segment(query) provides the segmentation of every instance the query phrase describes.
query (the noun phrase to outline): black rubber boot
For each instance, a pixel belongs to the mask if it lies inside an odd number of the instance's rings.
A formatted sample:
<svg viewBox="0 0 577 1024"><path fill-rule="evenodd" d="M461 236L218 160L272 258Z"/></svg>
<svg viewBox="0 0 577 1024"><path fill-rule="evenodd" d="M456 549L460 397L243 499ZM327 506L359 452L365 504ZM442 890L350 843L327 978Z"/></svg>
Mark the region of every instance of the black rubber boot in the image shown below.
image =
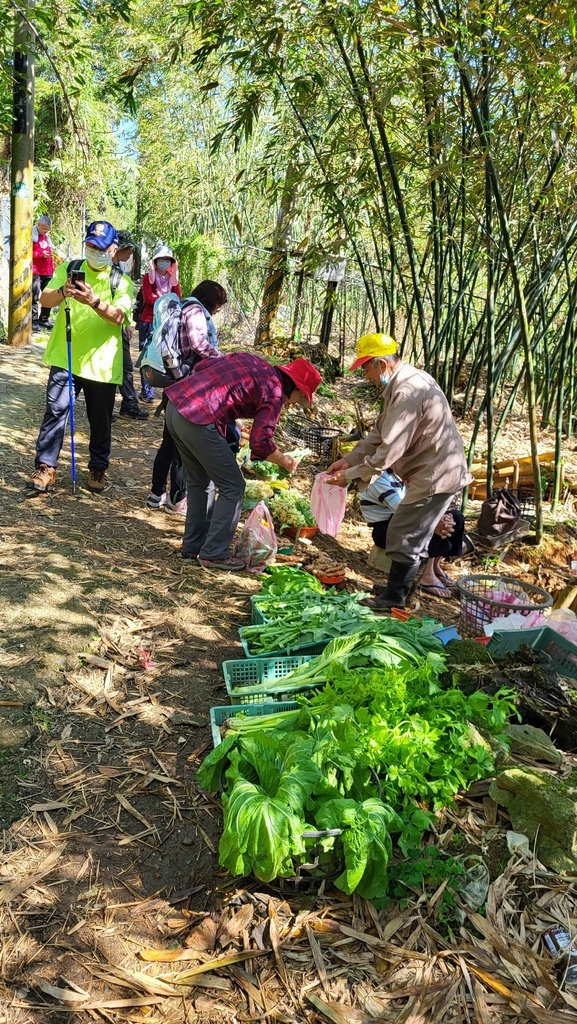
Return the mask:
<svg viewBox="0 0 577 1024"><path fill-rule="evenodd" d="M394 608L404 609L419 573L422 569L422 562L427 560L408 563L391 562L387 585L384 592L372 598L366 599L361 603L377 611L389 611Z"/></svg>

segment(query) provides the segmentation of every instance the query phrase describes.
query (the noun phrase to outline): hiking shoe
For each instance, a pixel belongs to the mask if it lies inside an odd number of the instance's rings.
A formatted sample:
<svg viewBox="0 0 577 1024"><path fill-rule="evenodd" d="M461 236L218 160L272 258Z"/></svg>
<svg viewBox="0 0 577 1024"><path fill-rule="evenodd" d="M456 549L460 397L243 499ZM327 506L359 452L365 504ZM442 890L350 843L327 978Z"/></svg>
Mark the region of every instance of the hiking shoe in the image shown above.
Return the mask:
<svg viewBox="0 0 577 1024"><path fill-rule="evenodd" d="M165 492L161 495L157 495L152 492L150 492L147 498L146 503L147 507L155 509L159 509L164 508L167 500L167 496Z"/></svg>
<svg viewBox="0 0 577 1024"><path fill-rule="evenodd" d="M136 420L143 420L149 418L149 412L146 410L142 410L138 405L137 407L124 410L121 408L118 413L119 417L124 418L132 418Z"/></svg>
<svg viewBox="0 0 577 1024"><path fill-rule="evenodd" d="M181 549L181 557L186 560L198 560L198 553L194 552L182 551Z"/></svg>
<svg viewBox="0 0 577 1024"><path fill-rule="evenodd" d="M205 568L229 571L240 571L245 569L246 567L245 563L231 555L228 556L221 559L211 560L199 557L198 560L200 565Z"/></svg>
<svg viewBox="0 0 577 1024"><path fill-rule="evenodd" d="M148 404L152 404L156 401L155 400L154 396L147 396L142 394L138 397L140 397L140 401L141 401Z"/></svg>
<svg viewBox="0 0 577 1024"><path fill-rule="evenodd" d="M38 492L45 492L53 490L56 476L56 469L41 463L34 471L25 483L26 488L35 490Z"/></svg>
<svg viewBox="0 0 577 1024"><path fill-rule="evenodd" d="M39 325L42 330L48 331L48 332L52 330L53 326L53 322L49 321L44 321L40 320Z"/></svg>
<svg viewBox="0 0 577 1024"><path fill-rule="evenodd" d="M89 469L87 484L87 488L90 492L99 494L106 490L109 486L105 471L92 468Z"/></svg>
<svg viewBox="0 0 577 1024"><path fill-rule="evenodd" d="M176 502L174 504L167 495L165 505L165 512L172 514L177 514L185 517L187 513L187 496Z"/></svg>

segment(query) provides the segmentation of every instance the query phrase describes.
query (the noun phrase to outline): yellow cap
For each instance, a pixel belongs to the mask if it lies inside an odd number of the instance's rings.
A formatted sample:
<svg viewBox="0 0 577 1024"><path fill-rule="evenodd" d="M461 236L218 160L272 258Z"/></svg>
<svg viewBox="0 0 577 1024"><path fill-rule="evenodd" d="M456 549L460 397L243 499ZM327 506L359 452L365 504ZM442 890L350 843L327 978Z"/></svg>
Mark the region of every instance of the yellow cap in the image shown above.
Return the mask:
<svg viewBox="0 0 577 1024"><path fill-rule="evenodd" d="M357 358L349 369L350 373L372 358L383 358L397 353L397 345L394 339L388 335L381 333L375 333L364 335L358 339L356 347Z"/></svg>

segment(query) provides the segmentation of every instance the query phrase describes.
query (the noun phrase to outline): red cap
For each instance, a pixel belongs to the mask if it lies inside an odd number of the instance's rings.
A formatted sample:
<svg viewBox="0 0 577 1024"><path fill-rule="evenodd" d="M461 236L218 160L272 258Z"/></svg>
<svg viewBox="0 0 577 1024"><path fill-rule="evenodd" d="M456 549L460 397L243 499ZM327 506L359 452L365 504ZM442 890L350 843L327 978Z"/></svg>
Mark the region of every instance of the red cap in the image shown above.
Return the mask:
<svg viewBox="0 0 577 1024"><path fill-rule="evenodd" d="M302 358L298 358L287 365L278 365L277 369L284 371L294 383L296 388L304 394L310 405L314 393L321 382L321 376L318 370L308 361Z"/></svg>

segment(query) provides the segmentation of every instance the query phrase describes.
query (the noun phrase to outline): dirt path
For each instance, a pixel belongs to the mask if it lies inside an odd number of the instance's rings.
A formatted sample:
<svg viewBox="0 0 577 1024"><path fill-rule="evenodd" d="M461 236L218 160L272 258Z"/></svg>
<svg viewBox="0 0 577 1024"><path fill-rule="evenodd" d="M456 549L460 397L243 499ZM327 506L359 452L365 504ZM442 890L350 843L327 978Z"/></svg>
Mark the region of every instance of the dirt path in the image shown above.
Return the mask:
<svg viewBox="0 0 577 1024"><path fill-rule="evenodd" d="M210 706L227 702L220 671L221 660L242 656L236 629L248 620L248 595L258 587L252 576L228 577L198 570L179 558L182 519L144 508L153 458L162 423L152 416L144 424L122 419L115 421L109 492L97 498L84 488L87 463L87 424L82 399L76 406L78 492L71 495L68 440L59 463L57 489L49 496L27 497L23 484L33 464L34 445L43 410L46 371L38 351L0 349L1 426L0 583L0 811L4 833L4 858L0 867L0 919L4 1000L11 1021L89 1021L95 1014L58 1010L42 985L77 985L91 993L111 989L94 975L98 965L143 969L135 954L144 945L159 945L188 926L182 908L205 908L215 897L220 810L194 783L195 770L211 743L208 716ZM363 568L368 530L351 525L349 555ZM28 880L23 894L9 888L25 875Z"/></svg>

